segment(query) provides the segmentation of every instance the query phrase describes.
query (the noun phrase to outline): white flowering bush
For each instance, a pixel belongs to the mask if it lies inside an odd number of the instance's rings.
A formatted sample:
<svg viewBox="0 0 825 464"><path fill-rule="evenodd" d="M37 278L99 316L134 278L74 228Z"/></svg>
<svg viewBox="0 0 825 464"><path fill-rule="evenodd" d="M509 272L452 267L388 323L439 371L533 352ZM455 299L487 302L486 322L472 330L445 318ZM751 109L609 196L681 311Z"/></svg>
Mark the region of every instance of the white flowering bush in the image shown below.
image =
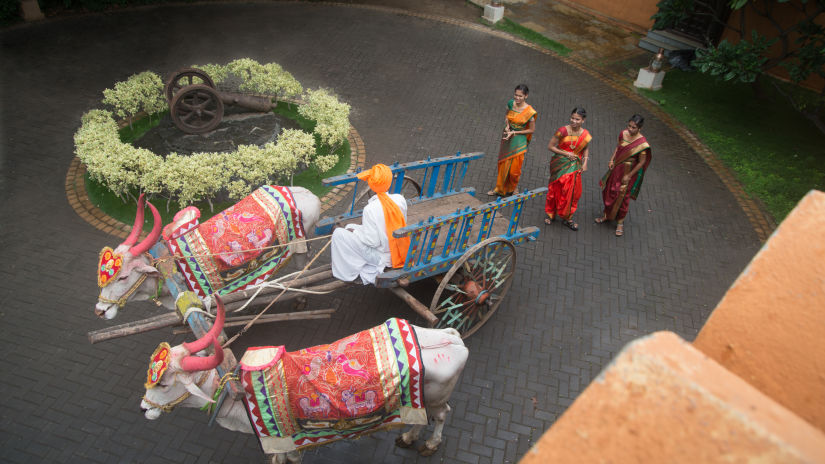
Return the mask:
<svg viewBox="0 0 825 464"><path fill-rule="evenodd" d="M192 66L206 72L213 80L217 84L224 82L231 75L237 76L241 81L239 89L247 92L274 96L280 99L299 99L303 91L301 84L288 72L276 63L261 64L249 58L241 58L233 61L223 66L215 64L197 65Z"/></svg>
<svg viewBox="0 0 825 464"><path fill-rule="evenodd" d="M349 121L350 105L341 102L331 93L325 89L307 90L304 104L299 107L299 113L305 117L316 121L315 133L319 135L321 142L330 146L334 152L347 138L350 126Z"/></svg>
<svg viewBox="0 0 825 464"><path fill-rule="evenodd" d="M102 110L92 110L83 116L82 125L75 135L76 154L86 165L91 177L107 186L111 191L124 199L130 190L137 188L148 193L160 193L161 184L158 178L158 171L163 169L163 159L150 151L121 142L117 125L110 112Z"/></svg>
<svg viewBox="0 0 825 464"><path fill-rule="evenodd" d="M296 171L305 167L314 167L320 172L329 171L339 160L334 151L346 140L349 129L349 105L340 102L327 90L308 91L298 110L300 115L316 122L314 134L295 129L284 129L278 139L263 146L241 145L232 153L205 152L188 155L173 153L163 157L121 141L113 112L96 109L83 114L81 127L74 135L75 153L86 166L90 177L124 199L134 190L176 201L183 206L203 200L210 202L220 192L226 192L233 199L241 199L259 186L292 177ZM295 78L275 63L262 65L249 58L234 60L225 66L210 64L195 67L206 72L217 83L225 81L230 74L242 79L241 90L294 99L301 95L303 89ZM105 91L103 103L111 105L119 117L130 119L141 110L151 114L167 109L162 84L157 75L148 71L134 76ZM331 148L328 155L317 156L316 138Z"/></svg>
<svg viewBox="0 0 825 464"><path fill-rule="evenodd" d="M158 75L149 71L130 76L126 81L116 83L114 87L103 91L104 98L102 102L113 107L117 115L122 118L126 118L131 126L133 118L138 112L143 111L150 115L166 110L168 106L163 93L164 84Z"/></svg>
<svg viewBox="0 0 825 464"><path fill-rule="evenodd" d="M204 65L193 65L192 67L203 71L212 79L215 84L220 84L218 83L224 82L228 75L228 70L226 66L215 64L206 64ZM203 83L200 79L195 78L198 82L193 81L193 83Z"/></svg>
<svg viewBox="0 0 825 464"><path fill-rule="evenodd" d="M319 172L325 172L333 168L337 163L339 159L336 154L328 154L330 155L319 156L314 160L314 164Z"/></svg>

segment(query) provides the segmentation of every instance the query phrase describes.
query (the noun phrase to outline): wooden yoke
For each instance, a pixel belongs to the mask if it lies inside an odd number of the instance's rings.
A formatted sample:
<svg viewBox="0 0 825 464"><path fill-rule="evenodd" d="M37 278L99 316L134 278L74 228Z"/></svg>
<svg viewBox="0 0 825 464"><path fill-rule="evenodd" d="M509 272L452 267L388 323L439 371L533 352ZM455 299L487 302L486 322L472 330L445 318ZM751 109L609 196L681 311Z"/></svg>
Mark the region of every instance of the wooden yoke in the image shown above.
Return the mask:
<svg viewBox="0 0 825 464"><path fill-rule="evenodd" d="M197 295L186 287L183 279L172 260L163 260L158 267L165 279L165 283L175 301L176 313L181 320L189 325L195 337L201 338L208 332L213 324L203 314L203 303ZM228 372L232 372L237 364L234 354L228 349L224 349L224 360L216 369L221 378ZM163 241L159 241L149 252L156 259L171 256L167 247ZM231 381L227 383L229 392L233 399L243 398L243 389L237 381ZM227 340L226 333L222 330L217 340L222 343Z"/></svg>

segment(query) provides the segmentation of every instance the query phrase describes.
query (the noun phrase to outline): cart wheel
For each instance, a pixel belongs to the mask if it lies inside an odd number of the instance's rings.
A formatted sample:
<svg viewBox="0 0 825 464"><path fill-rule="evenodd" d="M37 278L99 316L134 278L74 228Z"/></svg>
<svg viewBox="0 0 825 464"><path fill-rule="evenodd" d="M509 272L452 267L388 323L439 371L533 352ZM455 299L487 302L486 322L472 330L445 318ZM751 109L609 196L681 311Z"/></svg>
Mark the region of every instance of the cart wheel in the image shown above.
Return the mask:
<svg viewBox="0 0 825 464"><path fill-rule="evenodd" d="M171 102L175 94L183 88L188 86L201 84L216 90L215 84L207 73L199 69L193 68L183 68L174 73L164 86L164 93L171 107Z"/></svg>
<svg viewBox="0 0 825 464"><path fill-rule="evenodd" d="M223 117L224 105L217 92L213 89L204 85L192 85L184 88L175 94L170 105L170 113L173 121L178 128L189 134L201 134L209 131L217 127Z"/></svg>
<svg viewBox="0 0 825 464"><path fill-rule="evenodd" d="M434 296L430 309L435 314L439 316L439 320L435 327L440 328L452 327L458 330L463 338L469 337L485 323L498 308L511 285L516 262L515 248L511 242L499 237L493 237L477 244L464 253L444 276Z"/></svg>

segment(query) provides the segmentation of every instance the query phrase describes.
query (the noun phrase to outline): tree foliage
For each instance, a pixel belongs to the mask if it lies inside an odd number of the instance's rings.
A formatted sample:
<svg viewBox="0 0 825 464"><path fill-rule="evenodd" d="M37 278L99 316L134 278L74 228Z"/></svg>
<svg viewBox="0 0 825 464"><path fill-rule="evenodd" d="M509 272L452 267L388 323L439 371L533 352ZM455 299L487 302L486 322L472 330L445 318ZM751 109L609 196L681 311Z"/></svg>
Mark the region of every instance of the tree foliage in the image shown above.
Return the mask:
<svg viewBox="0 0 825 464"><path fill-rule="evenodd" d="M701 71L726 80L757 84L765 72L778 66L784 66L793 82L800 83L815 74L825 79L825 29L820 23L825 15L825 0L726 0L727 4L722 8L712 0L663 0L658 3L659 11L653 16L655 29L673 28L692 17L705 17L739 36L739 41L735 43L724 40L717 44L708 42L705 50L698 50L693 65ZM812 102L809 95L798 99L798 92L788 92L774 83L774 87L825 134L825 122L820 114L825 106L825 85L820 89L819 96ZM760 34L747 22L748 12L763 18L775 29L769 36ZM795 12L800 19L795 24L785 25L779 16L780 10Z"/></svg>
<svg viewBox="0 0 825 464"><path fill-rule="evenodd" d="M726 79L750 83L756 81L760 74L778 65L785 66L794 82L801 82L813 74L824 76L823 65L825 61L825 28L815 22L825 11L825 0L730 0L724 9L711 1L697 0L663 0L658 4L659 10L653 17L656 29L672 28L693 16L705 16L739 36L739 42L733 43L724 40L718 44L708 43L706 49L698 52L695 64L700 70ZM750 28L746 20L746 10L766 19L774 28L774 33L768 37ZM800 19L797 23L784 26L777 16L779 4L784 4L798 12ZM731 21L724 20L731 13ZM771 48L779 44L778 51Z"/></svg>
<svg viewBox="0 0 825 464"><path fill-rule="evenodd" d="M767 39L753 32L751 41L744 41L734 44L724 40L715 47L697 50L696 59L693 64L702 72L720 77L727 81L736 80L747 83L754 83L762 72L768 59L765 55L766 50L775 43L777 39Z"/></svg>

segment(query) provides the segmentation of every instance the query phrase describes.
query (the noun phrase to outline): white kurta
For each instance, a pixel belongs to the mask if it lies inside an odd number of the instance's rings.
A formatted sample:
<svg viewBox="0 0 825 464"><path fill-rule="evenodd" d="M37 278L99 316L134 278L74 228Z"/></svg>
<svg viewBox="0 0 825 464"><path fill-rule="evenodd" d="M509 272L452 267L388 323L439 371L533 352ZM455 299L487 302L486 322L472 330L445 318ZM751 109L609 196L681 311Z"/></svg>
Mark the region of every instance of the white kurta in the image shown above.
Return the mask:
<svg viewBox="0 0 825 464"><path fill-rule="evenodd" d="M377 275L392 264L382 204L376 196L372 196L363 211L362 224L349 224L344 228L338 228L333 231L331 247L332 263L332 273L335 278L345 281L353 281L360 275L363 284L374 284ZM400 207L405 219L407 214L407 204L405 198L399 194L390 194L390 198Z"/></svg>

